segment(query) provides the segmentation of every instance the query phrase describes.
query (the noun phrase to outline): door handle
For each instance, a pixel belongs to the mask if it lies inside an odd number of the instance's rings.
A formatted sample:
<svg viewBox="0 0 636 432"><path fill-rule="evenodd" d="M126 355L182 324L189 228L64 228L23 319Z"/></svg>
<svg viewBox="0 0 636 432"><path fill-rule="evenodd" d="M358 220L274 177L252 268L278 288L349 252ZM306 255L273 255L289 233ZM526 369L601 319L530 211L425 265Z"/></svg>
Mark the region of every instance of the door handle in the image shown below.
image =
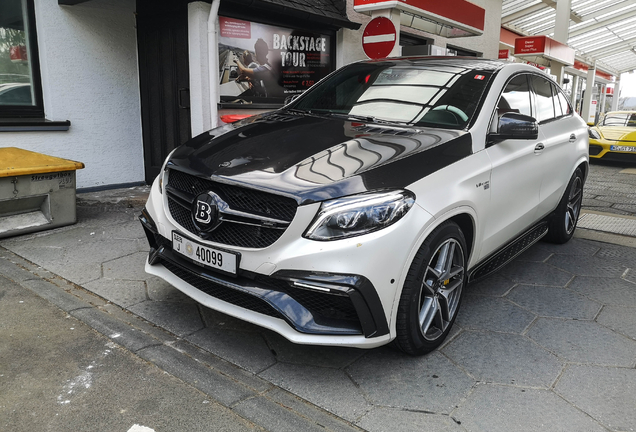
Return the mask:
<svg viewBox="0 0 636 432"><path fill-rule="evenodd" d="M189 89L187 88L182 88L178 90L178 100L179 108L184 109L189 109L190 107L190 100Z"/></svg>
<svg viewBox="0 0 636 432"><path fill-rule="evenodd" d="M541 153L544 149L545 147L543 143L539 143L537 144L536 145L534 151L535 154L537 154Z"/></svg>
<svg viewBox="0 0 636 432"><path fill-rule="evenodd" d="M576 136L575 134L571 134L569 138L569 142L573 142L576 141Z"/></svg>

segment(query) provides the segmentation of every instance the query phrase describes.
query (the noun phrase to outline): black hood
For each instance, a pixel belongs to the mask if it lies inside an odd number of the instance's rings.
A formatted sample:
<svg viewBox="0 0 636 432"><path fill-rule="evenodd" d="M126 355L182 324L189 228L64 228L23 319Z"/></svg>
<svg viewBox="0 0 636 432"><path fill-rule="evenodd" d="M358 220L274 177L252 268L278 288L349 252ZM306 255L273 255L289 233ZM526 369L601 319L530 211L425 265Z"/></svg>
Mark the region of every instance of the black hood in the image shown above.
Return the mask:
<svg viewBox="0 0 636 432"><path fill-rule="evenodd" d="M469 155L472 150L471 137L467 131L426 128L414 128L358 123L331 117L293 114L280 111L275 113L255 116L234 124L221 127L197 136L179 148L171 155L167 166L193 175L226 183L236 184L293 197L300 205L374 190L406 188L410 184Z"/></svg>

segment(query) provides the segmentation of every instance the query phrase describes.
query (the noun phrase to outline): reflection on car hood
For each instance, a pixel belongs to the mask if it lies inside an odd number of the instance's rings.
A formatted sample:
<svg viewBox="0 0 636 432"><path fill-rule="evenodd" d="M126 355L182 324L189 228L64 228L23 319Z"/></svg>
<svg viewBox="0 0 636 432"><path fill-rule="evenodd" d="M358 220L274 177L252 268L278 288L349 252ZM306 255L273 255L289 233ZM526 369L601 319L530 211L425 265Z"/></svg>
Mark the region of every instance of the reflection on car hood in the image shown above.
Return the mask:
<svg viewBox="0 0 636 432"><path fill-rule="evenodd" d="M278 113L255 116L234 124L221 127L197 136L176 150L168 162L168 166L197 176L281 194L295 198L299 205L373 190L405 187L423 177L468 156L472 150L471 135L465 131L426 128L418 129L384 125L371 125L333 118Z"/></svg>
<svg viewBox="0 0 636 432"><path fill-rule="evenodd" d="M625 141L636 142L636 128L632 127L606 126L605 127L601 126L598 129L602 137L609 140L621 141Z"/></svg>

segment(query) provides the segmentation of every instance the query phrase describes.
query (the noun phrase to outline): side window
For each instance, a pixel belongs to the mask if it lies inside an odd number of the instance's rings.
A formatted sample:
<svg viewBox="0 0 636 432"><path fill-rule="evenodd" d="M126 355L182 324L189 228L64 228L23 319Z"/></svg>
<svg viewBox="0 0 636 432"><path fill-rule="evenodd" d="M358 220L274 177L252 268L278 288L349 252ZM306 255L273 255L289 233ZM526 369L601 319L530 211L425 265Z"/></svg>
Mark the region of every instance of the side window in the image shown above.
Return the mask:
<svg viewBox="0 0 636 432"><path fill-rule="evenodd" d="M508 112L518 113L531 116L530 90L528 84L527 75L518 75L511 80L506 86L499 100L497 107L497 113L498 117Z"/></svg>
<svg viewBox="0 0 636 432"><path fill-rule="evenodd" d="M34 0L0 0L0 118L18 118L22 117L43 118L44 114L38 58L34 5Z"/></svg>
<svg viewBox="0 0 636 432"><path fill-rule="evenodd" d="M558 95L558 91L554 84L551 84L553 97L553 101L555 112L556 119L557 118L561 117L566 113L564 113L561 105L557 95Z"/></svg>
<svg viewBox="0 0 636 432"><path fill-rule="evenodd" d="M557 89L557 97L560 104L563 115L569 115L572 113L572 109L566 97L563 93L563 92Z"/></svg>
<svg viewBox="0 0 636 432"><path fill-rule="evenodd" d="M536 118L538 122L546 121L555 117L555 114L552 91L552 86L550 82L544 78L534 75L532 77L533 86L536 97L536 107L537 111Z"/></svg>

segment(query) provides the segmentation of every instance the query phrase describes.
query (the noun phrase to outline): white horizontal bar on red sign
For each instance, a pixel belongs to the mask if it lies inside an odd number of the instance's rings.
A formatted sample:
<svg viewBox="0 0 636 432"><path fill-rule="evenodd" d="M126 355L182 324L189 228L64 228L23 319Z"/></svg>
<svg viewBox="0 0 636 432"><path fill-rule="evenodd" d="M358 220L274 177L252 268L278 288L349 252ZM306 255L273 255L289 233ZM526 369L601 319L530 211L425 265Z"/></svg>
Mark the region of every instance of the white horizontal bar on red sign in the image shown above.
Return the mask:
<svg viewBox="0 0 636 432"><path fill-rule="evenodd" d="M385 34L383 35L365 36L363 39L363 43L369 43L388 42L393 41L397 38L395 34Z"/></svg>
<svg viewBox="0 0 636 432"><path fill-rule="evenodd" d="M468 33L467 35L479 35L483 34L485 24L485 9L482 8L466 0L402 0L398 1L392 0L354 0L354 10L357 12L367 12L385 9L396 9L402 11L407 14L411 15L435 22L442 26L460 29ZM448 36L453 37L451 32Z"/></svg>

